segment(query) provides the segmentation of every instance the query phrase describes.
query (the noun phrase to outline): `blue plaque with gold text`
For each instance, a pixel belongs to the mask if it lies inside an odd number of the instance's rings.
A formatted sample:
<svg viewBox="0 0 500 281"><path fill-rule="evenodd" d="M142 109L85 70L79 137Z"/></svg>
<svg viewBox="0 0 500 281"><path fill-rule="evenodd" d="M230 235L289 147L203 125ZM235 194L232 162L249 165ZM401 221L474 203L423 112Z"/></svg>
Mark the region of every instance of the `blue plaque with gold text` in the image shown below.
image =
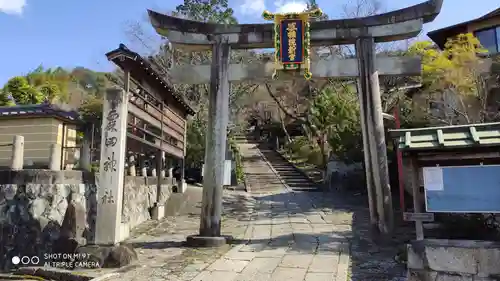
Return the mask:
<svg viewBox="0 0 500 281"><path fill-rule="evenodd" d="M280 36L281 41L280 48L280 57L281 63L286 64L303 64L304 52L303 44L304 38L304 22L299 19L294 19L292 20L285 20L281 21L280 28L281 33Z"/></svg>

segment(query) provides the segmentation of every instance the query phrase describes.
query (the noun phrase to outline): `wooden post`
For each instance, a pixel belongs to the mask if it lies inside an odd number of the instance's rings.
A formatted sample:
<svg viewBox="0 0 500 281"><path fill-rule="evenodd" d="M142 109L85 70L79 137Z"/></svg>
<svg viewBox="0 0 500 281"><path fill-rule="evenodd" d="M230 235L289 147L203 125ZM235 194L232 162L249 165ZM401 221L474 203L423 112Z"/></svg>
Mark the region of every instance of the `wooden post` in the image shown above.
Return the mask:
<svg viewBox="0 0 500 281"><path fill-rule="evenodd" d="M398 175L399 191L400 207L402 212L406 212L405 201L404 177L404 170L402 154L401 150L397 147L395 146L397 157ZM399 103L395 106L394 111L394 113L396 129L400 129L401 125L400 120L400 114Z"/></svg>
<svg viewBox="0 0 500 281"><path fill-rule="evenodd" d="M91 146L90 142L87 137L84 137L80 152L79 165L80 169L86 171L90 171L91 169Z"/></svg>
<svg viewBox="0 0 500 281"><path fill-rule="evenodd" d="M154 160L155 162L155 159L153 158L152 163L153 167L152 165L151 172L151 177L157 177L157 170L155 166L156 166L156 163L153 163ZM158 189L158 186L157 187Z"/></svg>
<svg viewBox="0 0 500 281"><path fill-rule="evenodd" d="M164 151L160 151L161 168L160 172L160 176L161 178L165 178L166 176L166 170L165 170L166 168L165 153Z"/></svg>
<svg viewBox="0 0 500 281"><path fill-rule="evenodd" d="M184 138L183 145L183 156L181 160L181 180L179 184L178 182L178 189L181 193L185 192L186 187L185 176L186 162L185 164L186 151L187 147L186 143L187 127L187 119L184 124L184 129L183 140Z"/></svg>
<svg viewBox="0 0 500 281"><path fill-rule="evenodd" d="M156 156L156 163L157 182L158 180L157 189L157 202L159 202L160 196L161 190L162 192L162 188L161 186L164 175L163 170L163 165L162 152L164 151L158 150Z"/></svg>
<svg viewBox="0 0 500 281"><path fill-rule="evenodd" d="M362 134L363 146L365 175L366 181L370 219L371 230L375 230L378 229L377 201L375 191L375 187L371 171L372 169L371 158L369 149L369 139L366 116L367 118L367 106L366 97L362 93L362 88L359 84L361 83L361 79L358 79L358 94L360 106L360 115Z"/></svg>
<svg viewBox="0 0 500 281"><path fill-rule="evenodd" d="M13 170L21 170L23 169L24 161L24 136L16 135L13 138L12 152L11 163L10 168Z"/></svg>
<svg viewBox="0 0 500 281"><path fill-rule="evenodd" d="M127 93L117 88L107 89L103 103L103 114L100 165L98 186L97 190L98 194L96 229L96 234L95 238L96 244L110 245L122 241L123 237L121 224L124 181L124 175L126 151L126 134L127 130L128 100Z"/></svg>
<svg viewBox="0 0 500 281"><path fill-rule="evenodd" d="M139 159L140 163L141 171L141 176L143 177L147 177L148 175L146 164L146 156L147 155L141 154Z"/></svg>
<svg viewBox="0 0 500 281"><path fill-rule="evenodd" d="M372 174L376 192L379 227L380 232L386 234L391 233L393 229L393 218L392 199L389 178L387 160L387 147L385 141L385 132L384 128L378 74L375 68L375 45L373 37L361 37L356 40L356 53L358 60L360 79L360 89L363 96L363 102L366 109L366 124L370 148L371 162L370 172Z"/></svg>
<svg viewBox="0 0 500 281"><path fill-rule="evenodd" d="M169 165L168 169L167 170L167 177L171 179L173 182L173 168Z"/></svg>
<svg viewBox="0 0 500 281"><path fill-rule="evenodd" d="M152 219L157 220L162 219L165 215L165 199L162 186L163 182L164 182L162 174L163 168L162 150L158 150L156 153L155 163L156 167L156 171L151 175L157 177L157 188L156 201L154 206L152 210Z"/></svg>
<svg viewBox="0 0 500 281"><path fill-rule="evenodd" d="M61 156L62 150L60 145L55 143L53 144L51 144L50 147L49 154L50 152L49 159L49 170L53 170L56 171L61 170Z"/></svg>
<svg viewBox="0 0 500 281"><path fill-rule="evenodd" d="M422 213L422 211L419 198L420 198L420 194L419 173L419 168L417 160L415 156L412 156L410 160L411 177L411 181L412 193L413 201L414 213ZM421 220L416 220L415 223L417 240L424 240L423 224Z"/></svg>
<svg viewBox="0 0 500 281"><path fill-rule="evenodd" d="M132 153L129 157L129 161L128 159L129 164L128 168L129 170L128 175L136 177L136 160L134 154Z"/></svg>
<svg viewBox="0 0 500 281"><path fill-rule="evenodd" d="M219 246L226 243L226 238L221 236L222 190L223 192L224 168L225 154L227 138L227 129L229 114L229 93L228 70L230 58L230 45L223 42L222 36L215 36L212 51L211 78L209 98L209 110L208 127L206 133L206 141L205 160L206 168L204 172L202 205L201 212L199 235L188 237L188 244L200 246Z"/></svg>
<svg viewBox="0 0 500 281"><path fill-rule="evenodd" d="M162 99L162 101L160 105L161 114L160 127L160 145L159 143L160 149L157 151L156 156L157 178L157 194L156 203L158 207L158 205L162 205L165 203L160 201L162 201L161 195L162 193L162 181L163 161L162 157L164 154L163 148L164 136L164 125L165 105Z"/></svg>

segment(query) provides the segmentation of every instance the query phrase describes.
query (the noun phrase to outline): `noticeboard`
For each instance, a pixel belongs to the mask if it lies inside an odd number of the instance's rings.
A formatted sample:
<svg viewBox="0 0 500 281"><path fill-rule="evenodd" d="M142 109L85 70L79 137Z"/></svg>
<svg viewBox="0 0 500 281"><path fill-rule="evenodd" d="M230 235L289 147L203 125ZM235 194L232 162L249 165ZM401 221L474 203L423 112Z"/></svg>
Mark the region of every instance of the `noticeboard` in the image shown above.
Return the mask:
<svg viewBox="0 0 500 281"><path fill-rule="evenodd" d="M426 211L431 212L454 213L500 213L500 165L481 165L479 166L460 166L438 167L424 167L423 172L425 195Z"/></svg>

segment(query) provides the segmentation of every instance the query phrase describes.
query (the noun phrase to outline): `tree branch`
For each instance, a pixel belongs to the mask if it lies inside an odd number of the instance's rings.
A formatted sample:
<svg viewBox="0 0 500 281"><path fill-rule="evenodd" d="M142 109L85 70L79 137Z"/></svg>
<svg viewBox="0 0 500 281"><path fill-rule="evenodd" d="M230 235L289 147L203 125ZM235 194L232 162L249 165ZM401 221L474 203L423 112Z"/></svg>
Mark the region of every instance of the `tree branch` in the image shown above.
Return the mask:
<svg viewBox="0 0 500 281"><path fill-rule="evenodd" d="M469 118L467 114L448 104L442 101L433 100L429 100L429 102L434 102L432 103L440 104L453 110L453 112L457 114L462 116L463 117L469 122ZM442 120L441 121L443 120L436 117L431 114L430 115L430 116L438 120ZM452 125L453 122L444 122L451 125Z"/></svg>
<svg viewBox="0 0 500 281"><path fill-rule="evenodd" d="M265 83L266 88L269 94L274 101L275 101L277 105L284 114L290 118L301 122L302 123L307 123L304 119L297 116L289 112L282 104L279 100L274 94L271 89L270 85L267 83Z"/></svg>

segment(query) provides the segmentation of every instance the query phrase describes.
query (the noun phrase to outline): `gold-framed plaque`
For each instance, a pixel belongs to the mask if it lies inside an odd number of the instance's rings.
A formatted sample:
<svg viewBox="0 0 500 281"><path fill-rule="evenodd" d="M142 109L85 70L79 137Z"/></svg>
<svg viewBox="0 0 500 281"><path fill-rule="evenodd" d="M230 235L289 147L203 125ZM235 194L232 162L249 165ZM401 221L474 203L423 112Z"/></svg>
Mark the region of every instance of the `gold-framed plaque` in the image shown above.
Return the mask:
<svg viewBox="0 0 500 281"><path fill-rule="evenodd" d="M272 79L278 79L278 71L303 71L304 78L308 80L312 78L312 74L310 71L310 26L309 19L313 17L318 17L322 15L322 11L318 8L307 12L299 13L274 14L268 11L263 11L263 18L267 20L274 20L274 37L275 61L276 67Z"/></svg>

